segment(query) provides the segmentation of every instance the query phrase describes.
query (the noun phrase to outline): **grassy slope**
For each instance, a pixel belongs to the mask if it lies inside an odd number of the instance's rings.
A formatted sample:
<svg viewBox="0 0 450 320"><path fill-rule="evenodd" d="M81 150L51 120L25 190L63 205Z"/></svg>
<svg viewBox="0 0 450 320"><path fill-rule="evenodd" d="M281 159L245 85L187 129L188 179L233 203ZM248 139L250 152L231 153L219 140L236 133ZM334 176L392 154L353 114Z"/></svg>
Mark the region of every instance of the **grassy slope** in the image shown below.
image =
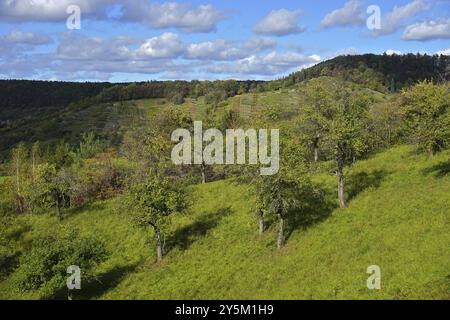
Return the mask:
<svg viewBox="0 0 450 320"><path fill-rule="evenodd" d="M96 234L106 240L112 253L111 258L98 268L99 280L83 286L84 298L119 299L192 299L237 298L276 299L365 298L369 299L394 298L449 298L450 236L448 229L450 214L450 176L449 151L430 160L415 154L411 148L402 146L390 150L358 164L348 172L348 188L353 197L346 210L336 209L323 221L307 228L299 228L291 234L284 249L279 252L275 251L275 227L274 223L260 240L256 233L257 227L252 207L253 197L249 189L226 180L193 187L193 208L190 214L174 218L170 237L167 241L168 255L160 266L154 263L155 256L152 241L147 242L146 234L130 225L127 215L119 209L120 199L95 204L84 210L71 212L64 223L78 226L83 232ZM24 217L34 228L23 235L23 243L54 228L54 216ZM366 288L366 268L373 264L381 266L382 290L372 291ZM315 177L329 193L328 197L334 197L335 178L329 174ZM18 297L9 292L7 279L0 286L0 297ZM351 190L365 189L357 195Z"/></svg>

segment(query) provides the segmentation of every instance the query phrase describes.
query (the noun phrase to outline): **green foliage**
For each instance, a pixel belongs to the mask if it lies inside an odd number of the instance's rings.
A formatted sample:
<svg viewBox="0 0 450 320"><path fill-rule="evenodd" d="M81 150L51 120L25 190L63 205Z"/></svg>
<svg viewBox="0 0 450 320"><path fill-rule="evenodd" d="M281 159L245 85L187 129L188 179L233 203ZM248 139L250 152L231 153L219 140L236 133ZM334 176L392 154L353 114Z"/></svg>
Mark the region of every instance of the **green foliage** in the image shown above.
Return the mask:
<svg viewBox="0 0 450 320"><path fill-rule="evenodd" d="M448 65L450 60L448 56L442 55L435 55L431 56L426 54L386 55L365 54L363 55L342 55L320 63L312 67L296 72L281 80L286 83L296 83L322 76L329 76L338 77L344 80L355 82L363 85L368 88L382 92L387 92L392 86L391 80L395 78L394 89L399 89L406 88L418 81L429 80L437 81L448 80L449 75L447 71Z"/></svg>
<svg viewBox="0 0 450 320"><path fill-rule="evenodd" d="M448 299L449 236L447 227L449 178L448 150L438 154L430 160L413 152L414 148L402 146L378 154L347 169L346 174L353 197L347 208L333 210L321 209L325 216L308 225L303 222L290 228L291 222L287 222L286 245L279 253L273 248L277 230L271 219L267 221L267 232L261 237L257 235L253 188L227 180L189 187L189 199L194 204L188 215L174 215L167 232L166 257L163 264L154 264L155 252L148 250L155 240L148 244L148 234L129 223L121 206L123 198L101 201L69 214L62 225L76 225L82 234L94 234L103 240L111 254L108 260L92 270L100 279L87 286L84 281L79 296L97 299ZM18 217L14 224L25 221L31 224L33 230L22 232L18 240L22 243L43 237L54 230L54 220L46 215ZM335 203L335 179L334 172L315 174L313 179L325 192L325 201ZM367 265L379 264L382 274L382 290L367 290ZM0 281L0 297L7 299L18 299L30 297L13 292L9 276L6 281ZM15 249L25 253L30 249L19 244Z"/></svg>
<svg viewBox="0 0 450 320"><path fill-rule="evenodd" d="M88 132L90 133L83 133L81 137L81 140L79 145L79 149L77 154L83 159L87 159L92 157L101 152L105 149L101 141L97 138L93 132Z"/></svg>
<svg viewBox="0 0 450 320"><path fill-rule="evenodd" d="M402 93L403 97L402 109L406 122L407 127L412 141L416 143L423 149L428 151L431 156L438 151L449 146L450 140L450 95L448 86L444 85L435 85L430 82L424 81L407 90Z"/></svg>
<svg viewBox="0 0 450 320"><path fill-rule="evenodd" d="M131 204L133 208L135 220L139 225L144 227L151 226L160 230L168 220L169 216L174 213L181 212L186 209L187 204L184 192L172 181L165 177L159 176L153 176L144 183L138 185L132 188L130 196Z"/></svg>
<svg viewBox="0 0 450 320"><path fill-rule="evenodd" d="M73 157L74 155L69 144L64 141L65 140L60 140L56 147L55 151L51 157L50 162L54 163L57 170L58 170L64 167L70 166L73 162Z"/></svg>
<svg viewBox="0 0 450 320"><path fill-rule="evenodd" d="M369 150L381 150L387 148L400 142L405 134L403 129L402 116L399 103L396 100L392 101L384 102L373 104L369 111L366 125L365 140L367 141Z"/></svg>
<svg viewBox="0 0 450 320"><path fill-rule="evenodd" d="M35 291L39 296L48 298L53 296L66 286L67 272L67 268L72 265L78 265L82 272L82 281L88 280L92 276L91 272L94 266L107 258L108 254L103 243L99 241L94 237L82 236L74 229L63 230L62 234L57 234L43 238L34 241L30 250L20 258L20 266L11 280L13 288L20 293Z"/></svg>

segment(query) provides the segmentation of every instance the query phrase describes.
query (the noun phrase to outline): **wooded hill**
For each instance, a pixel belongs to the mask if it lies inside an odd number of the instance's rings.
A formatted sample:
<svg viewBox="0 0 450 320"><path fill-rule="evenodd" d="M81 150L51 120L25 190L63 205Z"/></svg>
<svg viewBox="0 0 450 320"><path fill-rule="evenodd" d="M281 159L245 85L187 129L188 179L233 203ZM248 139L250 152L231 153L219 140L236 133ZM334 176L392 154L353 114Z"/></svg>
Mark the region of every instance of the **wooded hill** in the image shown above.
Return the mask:
<svg viewBox="0 0 450 320"><path fill-rule="evenodd" d="M111 116L110 108L117 108L113 103L146 99L163 99L169 104L181 105L200 98L205 104L216 106L235 96L247 93L272 92L282 89L288 89L301 82L322 76L330 76L353 82L381 93L395 92L420 80L430 80L440 82L449 80L449 56L432 56L416 54L398 55L368 55L340 56L295 73L281 79L270 81L237 81L233 80L219 81L152 81L136 83L84 83L16 80L0 80L0 159L4 159L10 148L19 142L50 141L65 138L73 144L80 138L77 128L67 128L66 123L75 121L89 114L88 118L100 117L93 129L119 118L114 112Z"/></svg>

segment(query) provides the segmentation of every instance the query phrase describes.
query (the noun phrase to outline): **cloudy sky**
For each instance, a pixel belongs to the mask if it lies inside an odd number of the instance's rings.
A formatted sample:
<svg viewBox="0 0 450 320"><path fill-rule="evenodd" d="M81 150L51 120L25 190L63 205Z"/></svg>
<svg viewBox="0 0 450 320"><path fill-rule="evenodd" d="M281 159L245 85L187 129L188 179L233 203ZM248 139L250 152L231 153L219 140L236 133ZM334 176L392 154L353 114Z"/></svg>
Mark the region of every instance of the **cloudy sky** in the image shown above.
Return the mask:
<svg viewBox="0 0 450 320"><path fill-rule="evenodd" d="M147 0L0 0L0 78L42 79L86 81L136 81L158 79L273 79L340 54L373 53L402 53L413 52L450 54L450 0L313 0L277 0L243 0L170 2ZM69 29L67 25L74 27L73 4L81 11L81 29ZM381 14L381 24L375 29L373 13L372 5L378 6Z"/></svg>

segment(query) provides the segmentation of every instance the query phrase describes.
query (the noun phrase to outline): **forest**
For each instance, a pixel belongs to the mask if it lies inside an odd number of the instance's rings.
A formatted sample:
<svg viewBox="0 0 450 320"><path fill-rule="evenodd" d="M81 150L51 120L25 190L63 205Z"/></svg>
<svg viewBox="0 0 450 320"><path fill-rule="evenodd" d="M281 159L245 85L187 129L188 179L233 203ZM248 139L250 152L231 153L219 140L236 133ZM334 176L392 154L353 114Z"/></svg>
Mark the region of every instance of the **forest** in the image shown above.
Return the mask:
<svg viewBox="0 0 450 320"><path fill-rule="evenodd" d="M39 299L113 299L117 298L168 299L361 298L379 299L449 298L448 220L450 213L450 117L449 56L385 55L340 56L274 81L181 81L125 83L81 83L1 80L0 88L0 298ZM193 133L195 121L202 121L203 129L216 128L226 136L226 129L280 129L279 171L275 175L262 176L256 164L174 164L170 156L175 143L170 139L173 131L181 128ZM370 264L380 264L386 289L372 292L365 287L366 269ZM83 271L83 290L66 289L67 268L77 264Z"/></svg>

